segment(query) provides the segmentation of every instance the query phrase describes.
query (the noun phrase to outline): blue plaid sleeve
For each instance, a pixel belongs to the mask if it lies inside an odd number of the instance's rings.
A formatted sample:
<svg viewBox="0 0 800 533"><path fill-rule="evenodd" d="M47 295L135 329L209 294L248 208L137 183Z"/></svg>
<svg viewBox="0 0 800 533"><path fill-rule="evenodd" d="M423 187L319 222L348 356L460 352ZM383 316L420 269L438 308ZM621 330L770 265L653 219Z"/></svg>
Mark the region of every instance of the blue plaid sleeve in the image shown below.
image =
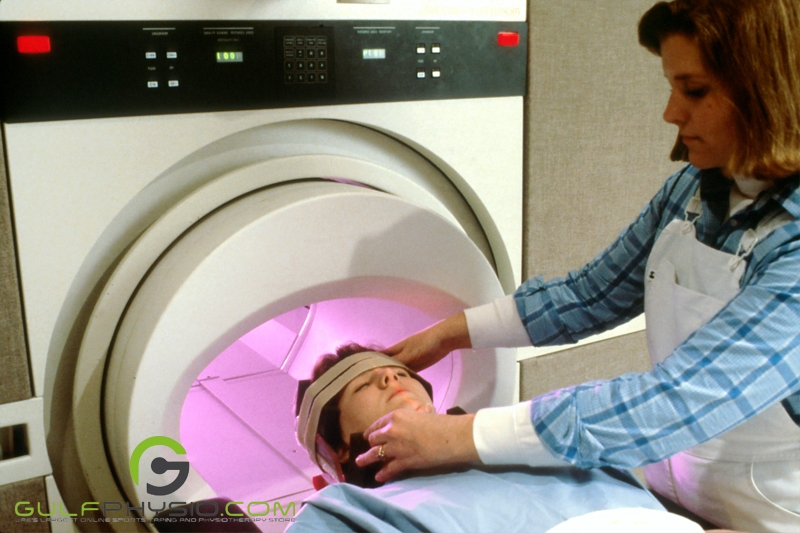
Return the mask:
<svg viewBox="0 0 800 533"><path fill-rule="evenodd" d="M655 462L721 434L781 400L789 409L800 397L800 239L800 222L794 222L778 229L758 247L761 251L753 256L742 290L726 307L682 344L662 363L649 372L625 375L609 381L598 381L556 391L533 399L531 403L531 421L542 442L558 457L583 468L607 465L633 467ZM567 320L549 321L562 330L581 331ZM639 260L623 264L638 272ZM525 324L539 332L539 319ZM586 320L592 328L605 319L598 321ZM543 293L553 292L545 283ZM603 255L614 255L613 247ZM637 233L638 228L632 227L627 231ZM618 241L628 239L624 233ZM639 310L639 303L630 307Z"/></svg>
<svg viewBox="0 0 800 533"><path fill-rule="evenodd" d="M520 317L534 346L568 344L626 322L643 312L644 298L644 273L648 256L656 238L665 225L676 217L682 217L686 205L698 186L697 170L689 166L671 177L633 223L621 233L612 245L581 269L571 272L565 277L545 282L540 276L527 281L515 292L515 300Z"/></svg>

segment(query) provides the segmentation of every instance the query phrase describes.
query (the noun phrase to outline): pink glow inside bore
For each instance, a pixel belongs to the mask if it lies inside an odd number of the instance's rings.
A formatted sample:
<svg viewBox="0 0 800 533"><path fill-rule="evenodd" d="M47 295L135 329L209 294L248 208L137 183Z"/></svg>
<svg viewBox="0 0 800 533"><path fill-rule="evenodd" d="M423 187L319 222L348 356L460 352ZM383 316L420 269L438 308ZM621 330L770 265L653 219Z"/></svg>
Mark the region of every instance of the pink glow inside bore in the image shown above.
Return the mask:
<svg viewBox="0 0 800 533"><path fill-rule="evenodd" d="M241 502L296 502L298 511L302 500L313 492L311 479L320 472L296 441L294 407L298 380L308 378L318 357L348 342L385 347L434 323L436 319L416 309L391 301L368 298L353 298L325 301L291 311L262 324L235 341L200 373L185 399L181 416L181 442L186 448L189 462L217 494ZM460 356L451 355L421 374L433 384L437 411L448 408L456 394L461 375ZM282 530L286 525L258 522L264 530ZM252 507L260 513L265 509L262 505Z"/></svg>

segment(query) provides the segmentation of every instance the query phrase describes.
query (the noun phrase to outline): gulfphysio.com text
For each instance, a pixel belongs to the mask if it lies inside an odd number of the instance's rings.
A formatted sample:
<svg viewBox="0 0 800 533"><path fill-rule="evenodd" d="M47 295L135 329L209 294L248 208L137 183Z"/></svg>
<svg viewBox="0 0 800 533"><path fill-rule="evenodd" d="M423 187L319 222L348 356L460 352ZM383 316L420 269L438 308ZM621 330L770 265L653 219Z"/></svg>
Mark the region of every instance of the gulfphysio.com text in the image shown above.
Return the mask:
<svg viewBox="0 0 800 533"><path fill-rule="evenodd" d="M154 521L169 521L196 522L247 521L291 521L296 513L296 502L291 502L285 506L279 502L271 504L265 500L246 503L246 515L237 511L237 509L245 509L245 502L227 502L222 509L216 501L204 501L191 503L183 502L161 502L161 506L154 508L152 502L142 502L138 508L127 502L83 502L79 513L69 513L60 502L42 509L41 502L37 502L35 506L30 502L22 501L15 504L15 515L24 518L30 517L41 519L38 521L103 521L108 522L127 521L142 521L136 514L145 514L145 508L153 513L168 512L154 519ZM118 513L124 510L126 518L110 518L106 516L110 513ZM104 518L94 518L97 512L101 512Z"/></svg>

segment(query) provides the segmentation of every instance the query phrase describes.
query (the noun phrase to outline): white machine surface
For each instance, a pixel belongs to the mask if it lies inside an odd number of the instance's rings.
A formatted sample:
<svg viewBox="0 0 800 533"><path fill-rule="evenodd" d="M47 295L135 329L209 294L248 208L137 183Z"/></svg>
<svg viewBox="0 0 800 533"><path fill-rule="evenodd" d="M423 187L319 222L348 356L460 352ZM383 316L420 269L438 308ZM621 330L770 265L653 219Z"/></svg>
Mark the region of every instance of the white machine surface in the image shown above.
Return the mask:
<svg viewBox="0 0 800 533"><path fill-rule="evenodd" d="M48 475L52 502L61 498L73 513L85 502L133 502L138 511L110 508L109 516L152 516L165 503L223 496L239 502L299 502L311 488L314 468L293 437L297 380L307 378L317 356L349 341L386 346L465 307L484 303L516 288L521 268L523 97L525 88L525 1L311 2L143 1L139 2L3 0L0 4L4 76L3 124L30 358L36 399L0 408L0 423L27 424L31 455L0 463L0 483ZM460 405L469 411L515 400L515 357L512 350L455 353L423 374L434 384L437 407ZM188 479L177 491L160 499L145 488L170 484L176 474L150 472L154 456L191 463ZM144 452L139 480L129 462L139 442L161 435L182 443L187 455L167 453L162 445ZM259 527L283 529L284 524L264 522Z"/></svg>

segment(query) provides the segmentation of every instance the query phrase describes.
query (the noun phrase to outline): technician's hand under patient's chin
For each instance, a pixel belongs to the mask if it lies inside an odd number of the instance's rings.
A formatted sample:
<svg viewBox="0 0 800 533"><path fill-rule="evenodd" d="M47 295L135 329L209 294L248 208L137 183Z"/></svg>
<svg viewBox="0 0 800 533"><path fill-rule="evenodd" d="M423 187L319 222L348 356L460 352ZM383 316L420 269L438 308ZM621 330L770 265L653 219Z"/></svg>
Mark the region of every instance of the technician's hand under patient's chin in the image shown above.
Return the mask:
<svg viewBox="0 0 800 533"><path fill-rule="evenodd" d="M474 415L440 415L433 412L433 407L428 404L419 410L396 410L375 421L363 434L373 448L356 458L356 464L361 467L381 461L380 454L383 448L385 466L375 476L376 481L385 482L406 471L419 470L479 462L479 458L472 439L472 426Z"/></svg>

